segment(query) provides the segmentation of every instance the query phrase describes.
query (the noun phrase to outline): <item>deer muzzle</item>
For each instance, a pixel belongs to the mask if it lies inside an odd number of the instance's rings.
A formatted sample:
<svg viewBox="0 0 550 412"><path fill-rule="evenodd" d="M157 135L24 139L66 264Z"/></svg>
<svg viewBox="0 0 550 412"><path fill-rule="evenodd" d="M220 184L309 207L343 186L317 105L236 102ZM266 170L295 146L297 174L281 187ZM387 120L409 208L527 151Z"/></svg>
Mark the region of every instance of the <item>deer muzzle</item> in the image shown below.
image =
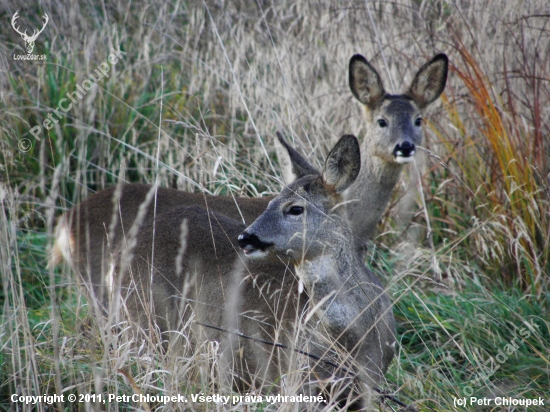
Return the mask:
<svg viewBox="0 0 550 412"><path fill-rule="evenodd" d="M241 234L238 238L239 247L244 251L245 255L250 256L248 257L265 255L267 253L267 249L273 244L271 243L267 243L262 241L254 234L249 233L245 231Z"/></svg>
<svg viewBox="0 0 550 412"><path fill-rule="evenodd" d="M407 140L397 144L394 149L393 152L395 159L398 163L408 163L413 161L416 150L415 144Z"/></svg>

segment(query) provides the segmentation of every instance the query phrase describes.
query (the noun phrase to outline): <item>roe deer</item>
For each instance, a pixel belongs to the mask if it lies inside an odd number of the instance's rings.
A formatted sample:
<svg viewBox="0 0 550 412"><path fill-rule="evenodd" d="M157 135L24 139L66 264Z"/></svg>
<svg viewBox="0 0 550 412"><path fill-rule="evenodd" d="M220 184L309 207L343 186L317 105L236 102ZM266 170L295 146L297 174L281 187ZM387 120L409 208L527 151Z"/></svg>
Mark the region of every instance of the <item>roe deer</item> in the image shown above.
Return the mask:
<svg viewBox="0 0 550 412"><path fill-rule="evenodd" d="M277 391L295 391L297 386L301 393L327 394L333 405L363 404L357 390L349 389L355 379L372 386L381 380L394 355L395 327L390 301L378 279L365 267L355 247L351 228L342 205L344 192L356 179L360 169L359 144L354 136L344 135L328 155L321 174L281 138L277 153L287 169L284 174L289 184L269 205L266 211L247 229L238 221L197 206L178 207L157 217L154 231L149 221L141 226L131 258L124 254L124 243L119 246L116 268L113 272L111 305L123 305L129 316L146 327L156 324L165 335L180 336L182 326L194 321L184 332L194 343L206 339L219 341L230 376L241 390L260 389L267 392L281 376L285 383ZM312 360L291 350L266 345L265 340L305 351L317 357L332 357L332 364ZM235 331L263 342L234 337ZM292 267L305 287L301 294ZM306 370L313 375L312 382L307 382ZM238 252L237 238L245 253ZM121 292L125 299L117 299Z"/></svg>
<svg viewBox="0 0 550 412"><path fill-rule="evenodd" d="M394 320L390 302L377 278L367 269L356 246L352 227L347 217L343 194L357 179L361 165L359 145L354 135L344 135L335 146L327 157L323 171L319 173L300 157L293 159L292 166L285 170L285 179L292 182L271 202L264 213L239 236L239 245L249 258L263 258L272 255L290 259L308 295L310 308L315 307L311 316L330 338L352 356L362 368L362 378L371 385L381 379L394 354L395 332Z"/></svg>
<svg viewBox="0 0 550 412"><path fill-rule="evenodd" d="M421 68L415 77L407 93L400 95L391 95L386 92L377 72L362 55L355 55L351 58L349 66L349 82L352 93L364 108L367 129L361 148L363 156L360 175L348 192L347 200L354 200L347 207L359 248L363 248L366 241L370 239L390 199L393 189L397 183L401 172L405 164L413 161L417 145L422 143L422 110L437 99L445 88L448 69L448 57L444 54L438 54Z"/></svg>
<svg viewBox="0 0 550 412"><path fill-rule="evenodd" d="M422 141L422 110L441 94L445 86L447 76L448 58L443 54L439 54L421 68L416 75L407 93L399 95L391 95L386 92L377 72L362 55L352 56L349 66L349 82L352 93L364 105L367 131L362 144L363 159L359 176L346 194L348 213L357 247L362 249L374 232L390 198L405 163L412 161L416 151L416 146ZM72 263L86 282L94 285L95 293L102 293L111 249L107 246L118 244L134 222L152 186L140 184L128 184L103 190L76 206L62 217L56 229L55 242L51 260L52 265L64 259ZM181 205L197 205L237 220L250 223L264 211L273 197L254 198L211 196L165 188L158 188L155 199L147 205L146 219L150 219L154 214L159 215Z"/></svg>

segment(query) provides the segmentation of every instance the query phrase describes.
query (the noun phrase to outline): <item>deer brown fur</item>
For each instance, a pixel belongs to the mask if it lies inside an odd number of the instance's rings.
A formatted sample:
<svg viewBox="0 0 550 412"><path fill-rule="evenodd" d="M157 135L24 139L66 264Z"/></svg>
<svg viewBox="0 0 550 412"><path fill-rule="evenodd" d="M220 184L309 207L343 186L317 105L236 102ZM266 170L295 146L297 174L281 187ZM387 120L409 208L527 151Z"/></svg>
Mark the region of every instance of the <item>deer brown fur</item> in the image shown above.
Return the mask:
<svg viewBox="0 0 550 412"><path fill-rule="evenodd" d="M418 144L422 142L422 110L439 96L445 87L448 63L447 57L441 53L424 65L416 75L407 93L399 95L391 95L386 92L377 72L363 56L357 54L351 58L349 68L349 82L352 93L364 107L367 130L361 146L363 157L360 173L355 182L346 193L347 207L352 224L356 247L362 250L373 234L390 198L405 163L412 161ZM102 287L112 251L110 246L118 244L135 222L139 210L151 189L150 185L128 184L107 189L92 196L72 209L60 219L56 232L56 238L51 260L54 265L64 259L73 264L87 284L93 284L96 292L103 293ZM159 187L149 204L143 222L150 221L153 215L159 216L179 206L200 206L241 222L250 223L265 210L272 197L253 198L212 196Z"/></svg>
<svg viewBox="0 0 550 412"><path fill-rule="evenodd" d="M115 270L111 272L110 310L123 311L146 328L158 326L165 336L177 335L182 326L191 322L191 339L196 342L206 339L221 342L230 382L242 389L260 388L265 391L280 379L299 379L301 393L320 394L341 405L362 404L360 390L350 391L351 382L374 385L381 381L394 355L395 326L390 302L377 278L367 270L355 245L343 202L345 191L358 176L360 168L359 144L354 136L346 135L340 139L327 158L323 172L318 172L280 137L278 152L288 166L284 174L288 184L248 229L240 222L198 206L181 206L158 216L155 225L145 222L136 234L136 242L130 246L123 242L117 246ZM298 348L320 358L338 359L337 366L296 354L291 348ZM290 350L234 336L236 331L254 339L284 344ZM299 283L305 285L302 294Z"/></svg>

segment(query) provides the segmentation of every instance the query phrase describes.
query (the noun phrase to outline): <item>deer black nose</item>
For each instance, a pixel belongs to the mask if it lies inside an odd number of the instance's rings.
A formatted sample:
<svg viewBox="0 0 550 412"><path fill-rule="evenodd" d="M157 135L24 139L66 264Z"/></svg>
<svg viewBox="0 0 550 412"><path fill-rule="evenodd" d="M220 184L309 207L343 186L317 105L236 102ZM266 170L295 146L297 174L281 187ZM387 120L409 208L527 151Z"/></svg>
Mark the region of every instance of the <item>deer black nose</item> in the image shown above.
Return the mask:
<svg viewBox="0 0 550 412"><path fill-rule="evenodd" d="M403 142L396 145L393 152L394 156L409 157L413 156L415 153L415 144L407 140Z"/></svg>
<svg viewBox="0 0 550 412"><path fill-rule="evenodd" d="M243 249L250 244L252 237L248 232L243 232L238 238L239 247Z"/></svg>

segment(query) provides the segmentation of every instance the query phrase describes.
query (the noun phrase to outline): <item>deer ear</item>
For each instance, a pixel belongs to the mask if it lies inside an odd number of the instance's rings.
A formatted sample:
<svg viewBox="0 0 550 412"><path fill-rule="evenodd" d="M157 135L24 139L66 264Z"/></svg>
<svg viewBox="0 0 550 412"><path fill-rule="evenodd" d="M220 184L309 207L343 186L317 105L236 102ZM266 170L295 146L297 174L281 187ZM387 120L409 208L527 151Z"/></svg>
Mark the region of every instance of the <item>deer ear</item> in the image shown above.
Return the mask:
<svg viewBox="0 0 550 412"><path fill-rule="evenodd" d="M280 132L276 132L277 138L275 141L275 145L277 154L282 171L284 183L287 185L304 176L319 173L317 169L310 165L308 161L293 148L289 145Z"/></svg>
<svg viewBox="0 0 550 412"><path fill-rule="evenodd" d="M444 54L438 54L430 61L425 64L418 72L413 81L409 90L409 93L418 104L420 109L425 107L437 99L441 94L445 88L448 71L448 57Z"/></svg>
<svg viewBox="0 0 550 412"><path fill-rule="evenodd" d="M354 135L343 135L333 148L326 159L323 174L323 179L326 185L331 187L337 193L341 192L348 188L356 179L359 173L361 163L359 143L357 139Z"/></svg>
<svg viewBox="0 0 550 412"><path fill-rule="evenodd" d="M372 109L380 99L382 97L386 94L382 82L378 73L362 55L356 54L350 59L349 68L349 86L354 96L362 103Z"/></svg>

